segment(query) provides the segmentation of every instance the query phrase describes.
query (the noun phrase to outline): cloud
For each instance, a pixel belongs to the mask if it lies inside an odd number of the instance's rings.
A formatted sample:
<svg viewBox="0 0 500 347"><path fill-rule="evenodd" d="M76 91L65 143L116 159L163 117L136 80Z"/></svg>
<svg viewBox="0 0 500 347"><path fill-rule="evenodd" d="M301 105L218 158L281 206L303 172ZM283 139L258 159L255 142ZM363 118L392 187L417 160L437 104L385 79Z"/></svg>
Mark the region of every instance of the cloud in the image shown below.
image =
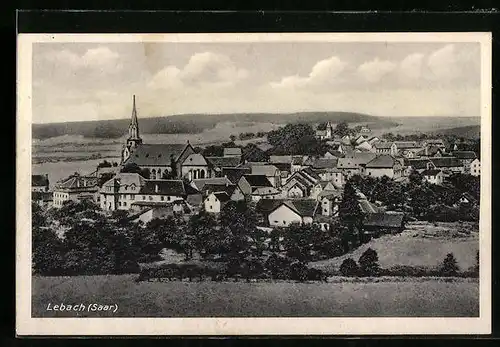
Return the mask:
<svg viewBox="0 0 500 347"><path fill-rule="evenodd" d="M250 74L246 69L238 68L230 58L226 55L209 52L197 53L190 57L186 65L180 69L175 66L168 66L156 73L148 84L151 88L160 89L183 86L207 85L231 86L247 78Z"/></svg>
<svg viewBox="0 0 500 347"><path fill-rule="evenodd" d="M413 53L404 58L401 62L399 66L399 71L402 78L406 78L412 80L416 80L422 77L422 72L424 65L424 61L425 55L420 53Z"/></svg>
<svg viewBox="0 0 500 347"><path fill-rule="evenodd" d="M340 75L346 68L347 64L334 55L328 59L322 60L316 63L307 77L300 77L299 75L285 76L278 82L271 82L270 85L274 88L299 88L311 86L322 86L337 83Z"/></svg>
<svg viewBox="0 0 500 347"><path fill-rule="evenodd" d="M112 72L120 70L123 66L120 62L120 55L106 47L89 48L82 56L70 50L50 51L45 54L45 59L54 64L60 66L64 66L73 69L97 69L108 72Z"/></svg>
<svg viewBox="0 0 500 347"><path fill-rule="evenodd" d="M465 55L461 52L458 52L453 44L449 44L429 55L427 62L429 69L429 78L433 80L453 80L461 76L464 68L467 68L463 64L467 62L467 55Z"/></svg>
<svg viewBox="0 0 500 347"><path fill-rule="evenodd" d="M384 77L392 72L397 68L397 64L390 61L382 61L376 58L374 60L364 63L359 66L357 70L358 74L366 81L371 83L375 83L380 81Z"/></svg>

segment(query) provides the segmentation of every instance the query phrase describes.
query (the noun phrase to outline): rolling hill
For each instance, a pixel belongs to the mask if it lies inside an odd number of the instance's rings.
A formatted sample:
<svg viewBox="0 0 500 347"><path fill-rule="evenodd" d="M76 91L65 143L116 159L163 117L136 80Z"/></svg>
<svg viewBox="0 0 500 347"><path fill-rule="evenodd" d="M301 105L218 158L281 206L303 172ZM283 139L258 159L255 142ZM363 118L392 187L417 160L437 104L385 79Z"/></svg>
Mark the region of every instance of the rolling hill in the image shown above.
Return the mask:
<svg viewBox="0 0 500 347"><path fill-rule="evenodd" d="M299 112L289 114L257 113L225 114L194 114L176 115L164 117L144 118L140 119L140 129L143 134L173 134L180 133L195 134L212 129L221 123L234 123L240 125L251 125L263 122L277 124L296 123L300 122L312 124L329 121L336 123L343 121L368 124L374 127L390 127L395 126L399 124L386 118L348 112ZM91 138L120 138L127 130L130 119L119 119L117 120L87 121L61 123L33 124L32 129L33 139L43 139L67 135L78 135Z"/></svg>
<svg viewBox="0 0 500 347"><path fill-rule="evenodd" d="M473 125L469 126L457 127L454 128L446 129L434 132L437 134L450 135L454 135L460 137L471 139L475 139L480 137L480 125Z"/></svg>

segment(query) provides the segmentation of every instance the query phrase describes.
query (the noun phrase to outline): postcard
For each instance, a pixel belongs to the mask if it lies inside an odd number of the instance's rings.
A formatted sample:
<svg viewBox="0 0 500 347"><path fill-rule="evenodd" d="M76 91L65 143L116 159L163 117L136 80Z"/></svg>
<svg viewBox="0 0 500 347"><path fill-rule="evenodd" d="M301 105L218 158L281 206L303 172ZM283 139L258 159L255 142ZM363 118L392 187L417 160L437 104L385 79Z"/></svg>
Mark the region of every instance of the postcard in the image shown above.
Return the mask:
<svg viewBox="0 0 500 347"><path fill-rule="evenodd" d="M489 334L491 325L491 33L428 33L38 34L18 34L16 226L16 326L18 335L340 335Z"/></svg>

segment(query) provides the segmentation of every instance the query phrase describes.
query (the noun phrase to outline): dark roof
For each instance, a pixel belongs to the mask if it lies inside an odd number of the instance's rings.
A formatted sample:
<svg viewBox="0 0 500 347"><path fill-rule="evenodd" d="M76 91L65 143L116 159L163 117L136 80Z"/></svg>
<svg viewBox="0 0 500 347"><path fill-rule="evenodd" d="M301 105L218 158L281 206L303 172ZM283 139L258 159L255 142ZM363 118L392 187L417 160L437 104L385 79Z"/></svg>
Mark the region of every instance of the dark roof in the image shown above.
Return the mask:
<svg viewBox="0 0 500 347"><path fill-rule="evenodd" d="M264 175L244 175L245 178L249 184L253 187L271 187L272 185L268 178Z"/></svg>
<svg viewBox="0 0 500 347"><path fill-rule="evenodd" d="M396 161L392 156L388 155L379 155L372 160L370 161L366 164L366 168L393 168Z"/></svg>
<svg viewBox="0 0 500 347"><path fill-rule="evenodd" d="M226 157L208 157L206 158L209 163L210 163L215 167L221 167L219 168L228 167L235 167L239 165L240 163L240 158L236 156L230 156Z"/></svg>
<svg viewBox="0 0 500 347"><path fill-rule="evenodd" d="M251 170L251 169L247 167L242 167L232 168L223 167L222 170L222 176L226 176L233 184L235 184L239 181L242 176L246 174L250 174Z"/></svg>
<svg viewBox="0 0 500 347"><path fill-rule="evenodd" d="M437 167L458 167L462 166L462 164L457 158L447 157L443 157L441 158L430 158L429 160Z"/></svg>
<svg viewBox="0 0 500 347"><path fill-rule="evenodd" d="M208 190L208 193L217 192L224 192L229 195L232 195L237 186L234 184L206 184L203 188L203 192L207 192Z"/></svg>
<svg viewBox="0 0 500 347"><path fill-rule="evenodd" d="M369 214L378 213L379 211L379 209L373 204L367 200L365 199L360 199L362 200L358 200L359 207L360 207L363 213Z"/></svg>
<svg viewBox="0 0 500 347"><path fill-rule="evenodd" d="M308 167L303 170L300 170L304 173L310 176L316 180L320 180L320 176L310 168Z"/></svg>
<svg viewBox="0 0 500 347"><path fill-rule="evenodd" d="M367 215L364 222L364 226L376 227L391 228L401 228L403 225L404 217L404 213L373 213Z"/></svg>
<svg viewBox="0 0 500 347"><path fill-rule="evenodd" d="M154 201L135 201L131 203L131 205L144 206L152 206L171 207L173 203L172 202L160 201L162 202Z"/></svg>
<svg viewBox="0 0 500 347"><path fill-rule="evenodd" d="M230 196L227 193L223 192L216 192L218 193L214 193L215 197L221 202L226 202L230 200Z"/></svg>
<svg viewBox="0 0 500 347"><path fill-rule="evenodd" d="M398 141L394 142L398 148L399 149L406 149L415 148L419 148L421 147L417 142L413 141Z"/></svg>
<svg viewBox="0 0 500 347"><path fill-rule="evenodd" d="M439 172L440 174L441 170L435 169L430 169L423 171L421 174L424 176L436 176Z"/></svg>
<svg viewBox="0 0 500 347"><path fill-rule="evenodd" d="M421 169L426 169L428 163L433 163L428 159L405 159L405 165L413 167L413 168L418 170Z"/></svg>
<svg viewBox="0 0 500 347"><path fill-rule="evenodd" d="M375 148L384 149L389 149L393 144L393 142L378 142L373 145Z"/></svg>
<svg viewBox="0 0 500 347"><path fill-rule="evenodd" d="M308 187L312 187L314 184L311 180L305 177L304 176L301 172L297 172L290 176L285 183L285 185L287 185L293 180L294 180L302 185L307 188ZM295 184L290 187L291 189Z"/></svg>
<svg viewBox="0 0 500 347"><path fill-rule="evenodd" d="M140 188L139 194L158 195L166 195L181 196L186 195L184 184L183 180L145 180L144 186Z"/></svg>
<svg viewBox="0 0 500 347"><path fill-rule="evenodd" d="M36 187L43 186L48 186L49 184L48 176L46 175L42 175L34 174L36 175L32 175L32 186Z"/></svg>
<svg viewBox="0 0 500 347"><path fill-rule="evenodd" d="M453 157L455 157L459 159L474 159L477 157L474 151L455 151L451 153Z"/></svg>
<svg viewBox="0 0 500 347"><path fill-rule="evenodd" d="M97 188L98 178L96 177L82 176L76 173L63 180L58 182L55 189L64 190L86 190L90 189Z"/></svg>
<svg viewBox="0 0 500 347"><path fill-rule="evenodd" d="M316 169L331 168L336 168L337 166L338 159L336 158L331 158L333 159L327 158L320 158L316 160L313 163L312 167Z"/></svg>
<svg viewBox="0 0 500 347"><path fill-rule="evenodd" d="M256 207L256 211L257 211L261 213L268 213L274 210L277 206L281 205L284 201L285 200L279 199L262 199L257 202Z"/></svg>
<svg viewBox="0 0 500 347"><path fill-rule="evenodd" d="M140 166L167 166L171 164L171 158L177 160L184 150L190 144L140 144L125 162L125 164L135 163Z"/></svg>
<svg viewBox="0 0 500 347"><path fill-rule="evenodd" d="M226 156L241 156L242 153L241 148L237 147L233 147L235 148L224 148L223 151L223 155Z"/></svg>
<svg viewBox="0 0 500 347"><path fill-rule="evenodd" d="M281 171L286 171L290 172L291 170L291 163L273 163L273 165Z"/></svg>
<svg viewBox="0 0 500 347"><path fill-rule="evenodd" d="M298 200L288 201L284 203L290 206L294 207L297 212L302 216L306 216L313 217L316 209L317 203L317 201L309 199L305 200Z"/></svg>

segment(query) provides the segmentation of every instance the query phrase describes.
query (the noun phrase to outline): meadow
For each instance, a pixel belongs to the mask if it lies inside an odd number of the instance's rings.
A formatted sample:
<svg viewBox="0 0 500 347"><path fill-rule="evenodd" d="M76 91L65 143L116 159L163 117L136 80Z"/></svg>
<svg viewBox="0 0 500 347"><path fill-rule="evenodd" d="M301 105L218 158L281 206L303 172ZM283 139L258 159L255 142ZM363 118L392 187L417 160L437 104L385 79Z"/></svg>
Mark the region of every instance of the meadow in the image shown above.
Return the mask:
<svg viewBox="0 0 500 347"><path fill-rule="evenodd" d="M469 279L378 279L374 281L367 279L357 279L349 281L334 281L326 283L261 282L257 283L229 282L134 282L136 275L112 275L106 276L54 277L32 277L32 317L39 317L303 317L477 317L479 313L479 286L477 280ZM46 310L48 303L55 304L87 304L118 305L118 312L59 312Z"/></svg>

